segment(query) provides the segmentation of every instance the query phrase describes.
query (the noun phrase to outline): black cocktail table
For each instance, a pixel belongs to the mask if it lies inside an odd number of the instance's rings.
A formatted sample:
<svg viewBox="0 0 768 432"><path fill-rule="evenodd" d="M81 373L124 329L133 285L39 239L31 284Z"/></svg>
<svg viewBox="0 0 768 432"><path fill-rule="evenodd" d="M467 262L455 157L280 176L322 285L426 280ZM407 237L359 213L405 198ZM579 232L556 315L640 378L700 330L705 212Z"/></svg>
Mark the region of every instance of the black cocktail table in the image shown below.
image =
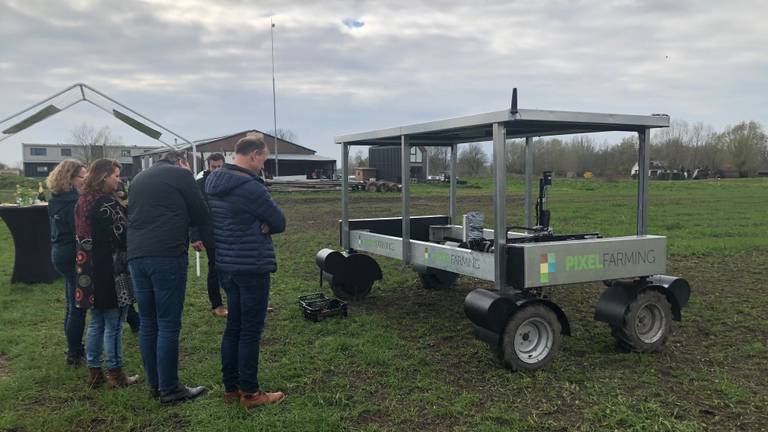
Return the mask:
<svg viewBox="0 0 768 432"><path fill-rule="evenodd" d="M46 204L22 207L16 206L0 206L0 215L8 227L13 238L15 250L15 259L11 283L50 283L60 276L53 267L51 260L50 227Z"/></svg>

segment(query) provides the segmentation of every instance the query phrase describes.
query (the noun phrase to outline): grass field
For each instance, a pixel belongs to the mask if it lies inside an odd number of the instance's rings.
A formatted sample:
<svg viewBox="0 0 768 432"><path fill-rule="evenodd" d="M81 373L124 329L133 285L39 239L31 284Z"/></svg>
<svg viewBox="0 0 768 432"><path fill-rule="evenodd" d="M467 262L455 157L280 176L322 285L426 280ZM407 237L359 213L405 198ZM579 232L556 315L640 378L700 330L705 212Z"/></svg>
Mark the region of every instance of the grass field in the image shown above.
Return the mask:
<svg viewBox="0 0 768 432"><path fill-rule="evenodd" d="M570 318L573 336L565 339L561 354L549 368L533 373L512 373L498 366L485 344L475 340L462 308L466 293L489 283L462 277L448 292L422 290L414 273L393 260L378 258L385 275L366 300L350 304L350 318L311 323L302 318L295 298L317 290L318 274L313 255L321 248L338 245L339 193L283 194L274 196L288 216L288 232L275 237L279 255L279 271L273 278L272 301L277 310L269 315L263 342L260 379L266 390L285 390L288 398L281 404L248 411L221 403L219 344L225 321L210 315L203 278L195 278L191 265L182 333L180 371L184 383L207 386L211 393L197 401L167 408L149 399L146 384L114 391L84 389L86 370L64 366L63 282L46 285L9 285L13 260L13 244L3 223L0 230L0 431L77 431L226 430L337 431L341 430L512 431L691 431L712 430L753 431L768 430L768 239L768 179L652 183L650 190L650 233L669 236L669 274L685 277L692 285L691 300L662 354L629 354L618 349L607 325L593 321L594 306L602 287L596 284L555 287L550 294ZM632 234L635 224L635 183L557 180L551 191L552 222L556 232L598 231L605 235ZM399 216L399 193L355 194L351 201L352 217ZM447 213L447 187L416 185L412 191L413 215ZM459 212L478 210L491 217L491 183L481 179L459 189ZM522 184L515 182L509 184L508 211L510 223L521 223ZM125 330L126 371L141 372L136 337Z"/></svg>

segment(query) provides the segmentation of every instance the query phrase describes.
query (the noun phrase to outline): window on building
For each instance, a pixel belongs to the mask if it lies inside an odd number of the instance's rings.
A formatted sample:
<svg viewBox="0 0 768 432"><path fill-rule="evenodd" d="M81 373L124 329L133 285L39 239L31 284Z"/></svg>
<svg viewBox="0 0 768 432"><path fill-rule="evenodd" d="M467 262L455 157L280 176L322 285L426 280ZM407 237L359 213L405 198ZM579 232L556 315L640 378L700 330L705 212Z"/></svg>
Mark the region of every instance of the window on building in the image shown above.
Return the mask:
<svg viewBox="0 0 768 432"><path fill-rule="evenodd" d="M36 148L32 147L34 148L30 148L30 154L33 156L46 156L47 154L47 149L45 148Z"/></svg>
<svg viewBox="0 0 768 432"><path fill-rule="evenodd" d="M70 157L72 156L72 149L70 148L61 148L60 151L61 156Z"/></svg>
<svg viewBox="0 0 768 432"><path fill-rule="evenodd" d="M122 150L121 151L121 157L131 157L131 151L129 150L124 149Z"/></svg>
<svg viewBox="0 0 768 432"><path fill-rule="evenodd" d="M36 168L36 172L38 173L42 173L47 174L48 172L48 166L44 166L37 166Z"/></svg>
<svg viewBox="0 0 768 432"><path fill-rule="evenodd" d="M411 147L410 152L410 162L413 163L422 163L422 150L417 147Z"/></svg>

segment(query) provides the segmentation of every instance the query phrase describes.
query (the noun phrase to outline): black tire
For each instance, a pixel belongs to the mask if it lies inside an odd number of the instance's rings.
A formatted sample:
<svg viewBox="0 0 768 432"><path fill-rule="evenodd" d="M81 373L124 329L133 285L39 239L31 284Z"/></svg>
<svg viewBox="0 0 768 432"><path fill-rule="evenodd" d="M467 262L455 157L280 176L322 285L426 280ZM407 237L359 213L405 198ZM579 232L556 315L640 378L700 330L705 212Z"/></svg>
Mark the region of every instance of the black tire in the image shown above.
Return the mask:
<svg viewBox="0 0 768 432"><path fill-rule="evenodd" d="M623 326L612 326L612 333L620 346L628 350L638 352L656 352L661 350L670 334L672 315L671 305L666 297L660 292L653 290L647 290L639 294L628 306L625 312Z"/></svg>
<svg viewBox="0 0 768 432"><path fill-rule="evenodd" d="M562 328L556 314L547 306L540 304L535 304L518 310L509 318L502 337L501 353L504 365L508 368L517 371L527 371L540 369L549 365L558 354L562 343Z"/></svg>
<svg viewBox="0 0 768 432"><path fill-rule="evenodd" d="M450 288L458 278L458 274L438 269L431 268L424 272L418 272L419 279L423 288L430 290L446 290Z"/></svg>
<svg viewBox="0 0 768 432"><path fill-rule="evenodd" d="M343 300L360 300L366 298L369 294L372 288L374 281L368 281L366 282L353 282L341 283L335 282L331 284L331 288L335 296Z"/></svg>

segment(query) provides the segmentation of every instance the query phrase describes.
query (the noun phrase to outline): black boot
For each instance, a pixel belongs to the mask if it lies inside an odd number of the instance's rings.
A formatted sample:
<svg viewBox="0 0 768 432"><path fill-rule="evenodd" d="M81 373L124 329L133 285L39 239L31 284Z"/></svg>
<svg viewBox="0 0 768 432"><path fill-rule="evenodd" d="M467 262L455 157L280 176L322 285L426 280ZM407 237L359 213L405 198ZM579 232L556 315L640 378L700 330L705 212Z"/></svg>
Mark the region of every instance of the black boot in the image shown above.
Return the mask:
<svg viewBox="0 0 768 432"><path fill-rule="evenodd" d="M85 359L84 346L81 345L80 349L74 352L68 351L66 352L66 356L65 360L67 365L75 367L79 367Z"/></svg>
<svg viewBox="0 0 768 432"><path fill-rule="evenodd" d="M162 391L160 394L160 404L172 404L194 399L204 394L208 390L202 386L191 388L180 384L179 383L175 389L168 391Z"/></svg>

